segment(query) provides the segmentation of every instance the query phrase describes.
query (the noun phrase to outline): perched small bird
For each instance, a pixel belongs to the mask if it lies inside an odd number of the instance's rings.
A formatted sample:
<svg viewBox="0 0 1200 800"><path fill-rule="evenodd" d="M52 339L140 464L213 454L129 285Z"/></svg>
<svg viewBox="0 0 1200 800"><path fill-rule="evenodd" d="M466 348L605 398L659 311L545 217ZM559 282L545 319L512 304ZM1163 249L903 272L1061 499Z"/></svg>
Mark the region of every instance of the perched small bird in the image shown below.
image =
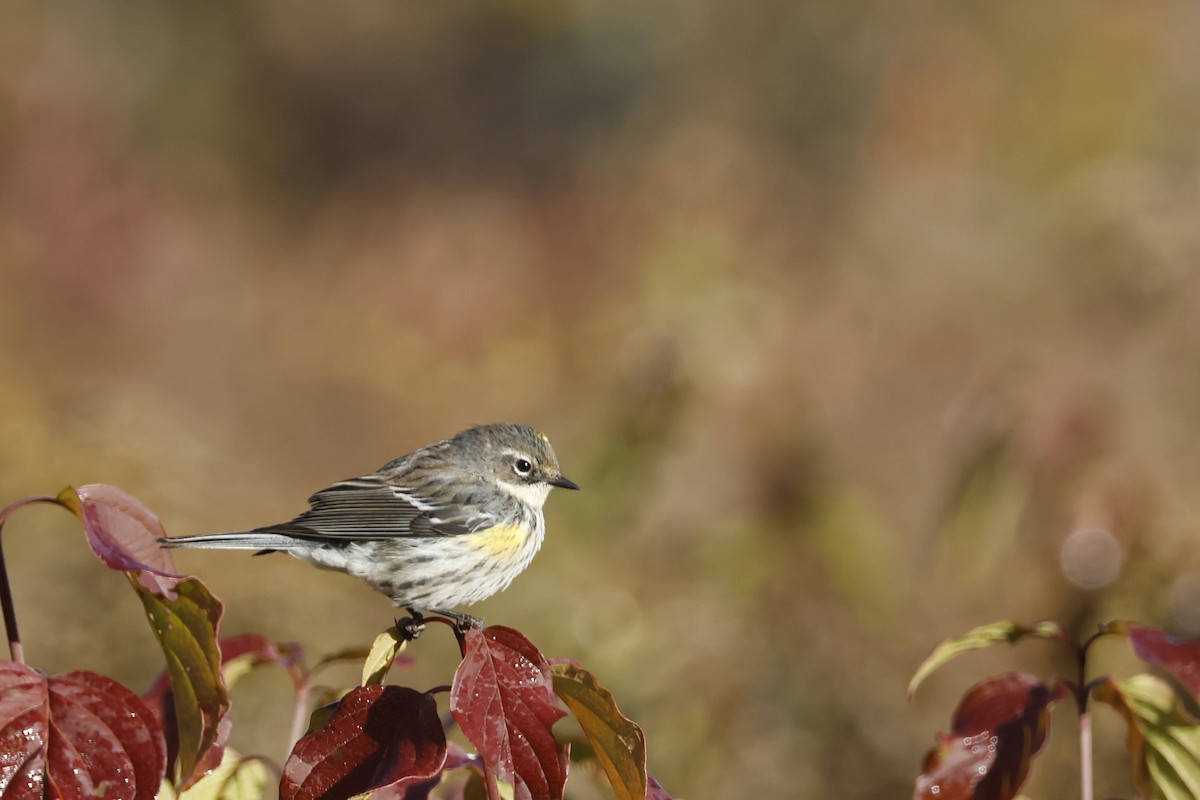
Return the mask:
<svg viewBox="0 0 1200 800"><path fill-rule="evenodd" d="M483 624L477 618L453 611L454 607L476 603L506 588L530 563L546 535L542 508L552 487L580 488L562 474L548 438L527 426L501 423L475 427L391 461L376 472L336 483L308 498L311 508L290 522L239 532L159 539L164 547L282 551L322 568L345 572L363 579L411 613L413 626L419 625L423 611L445 615L468 627Z"/></svg>

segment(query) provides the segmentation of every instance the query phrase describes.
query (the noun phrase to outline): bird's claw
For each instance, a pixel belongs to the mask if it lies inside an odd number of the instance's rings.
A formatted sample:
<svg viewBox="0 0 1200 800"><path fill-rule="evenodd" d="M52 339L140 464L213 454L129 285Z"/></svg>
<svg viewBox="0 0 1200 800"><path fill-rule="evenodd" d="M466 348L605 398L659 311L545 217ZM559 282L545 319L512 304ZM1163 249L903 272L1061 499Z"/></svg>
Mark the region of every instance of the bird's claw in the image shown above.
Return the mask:
<svg viewBox="0 0 1200 800"><path fill-rule="evenodd" d="M459 612L440 610L436 610L433 612L448 618L454 622L455 629L460 633L473 629L477 630L485 627L485 623L483 619L479 617Z"/></svg>
<svg viewBox="0 0 1200 800"><path fill-rule="evenodd" d="M407 609L410 616L396 619L395 625L399 634L407 641L412 641L418 638L425 628L424 616L419 612L413 609Z"/></svg>
<svg viewBox="0 0 1200 800"><path fill-rule="evenodd" d="M469 630L478 630L486 627L483 618L458 612L434 609L430 611L439 617L431 617L429 621L439 621L452 626L459 636ZM414 608L406 608L410 616L401 618L395 620L395 626L402 637L409 641L415 640L426 627L426 616Z"/></svg>

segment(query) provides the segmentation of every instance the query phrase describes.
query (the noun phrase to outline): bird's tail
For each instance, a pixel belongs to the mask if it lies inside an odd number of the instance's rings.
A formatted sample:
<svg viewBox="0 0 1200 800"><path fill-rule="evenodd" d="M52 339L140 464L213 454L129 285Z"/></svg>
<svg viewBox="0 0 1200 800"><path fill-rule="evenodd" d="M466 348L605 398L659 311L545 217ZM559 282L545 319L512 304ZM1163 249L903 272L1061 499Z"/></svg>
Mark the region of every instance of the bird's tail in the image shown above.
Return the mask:
<svg viewBox="0 0 1200 800"><path fill-rule="evenodd" d="M167 548L221 549L274 550L291 550L303 543L297 538L277 533L252 531L165 538L157 539L160 545Z"/></svg>

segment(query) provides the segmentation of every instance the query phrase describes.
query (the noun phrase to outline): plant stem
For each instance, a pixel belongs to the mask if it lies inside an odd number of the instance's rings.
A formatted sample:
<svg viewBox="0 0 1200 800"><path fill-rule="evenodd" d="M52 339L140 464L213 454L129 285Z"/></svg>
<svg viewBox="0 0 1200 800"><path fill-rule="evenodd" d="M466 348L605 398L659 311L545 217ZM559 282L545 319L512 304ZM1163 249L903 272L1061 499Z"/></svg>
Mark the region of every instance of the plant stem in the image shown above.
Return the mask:
<svg viewBox="0 0 1200 800"><path fill-rule="evenodd" d="M25 661L19 634L11 588L4 559L2 545L2 537L0 537L0 602L12 660L23 665ZM59 503L57 498L49 496L33 496L17 501L0 511L0 533L9 515L16 510L30 504L41 502Z"/></svg>
<svg viewBox="0 0 1200 800"><path fill-rule="evenodd" d="M497 777L491 769L484 763L484 776L489 800L502 800L499 789Z"/></svg>
<svg viewBox="0 0 1200 800"><path fill-rule="evenodd" d="M1080 776L1081 800L1093 800L1093 751L1091 719L1087 704L1094 685L1086 681L1087 657L1091 646L1102 637L1111 632L1103 627L1083 641L1077 650L1077 681L1073 687L1079 716L1080 756Z"/></svg>
<svg viewBox="0 0 1200 800"><path fill-rule="evenodd" d="M465 640L463 632L459 622L443 616L425 616L422 620L423 623L435 622L443 624L451 628L455 635L458 643L461 655L465 656Z"/></svg>
<svg viewBox="0 0 1200 800"><path fill-rule="evenodd" d="M15 662L24 664L25 662L15 614L15 610L2 549L2 540L0 540L0 604L2 604L3 616L6 632L8 639L11 658Z"/></svg>
<svg viewBox="0 0 1200 800"><path fill-rule="evenodd" d="M289 734L289 739L286 753L290 754L307 729L311 713L309 707L311 691L311 685L306 681L303 685L297 688L292 722Z"/></svg>
<svg viewBox="0 0 1200 800"><path fill-rule="evenodd" d="M1085 712L1080 715L1079 721L1080 735L1080 770L1081 800L1093 800L1092 739L1092 731L1090 717L1090 712Z"/></svg>

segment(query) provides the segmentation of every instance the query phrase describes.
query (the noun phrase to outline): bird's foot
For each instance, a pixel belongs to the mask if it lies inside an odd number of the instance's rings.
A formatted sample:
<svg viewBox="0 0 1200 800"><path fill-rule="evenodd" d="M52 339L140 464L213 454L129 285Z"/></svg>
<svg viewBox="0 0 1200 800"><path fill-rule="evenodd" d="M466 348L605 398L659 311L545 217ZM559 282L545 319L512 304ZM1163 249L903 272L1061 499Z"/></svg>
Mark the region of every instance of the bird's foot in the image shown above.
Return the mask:
<svg viewBox="0 0 1200 800"><path fill-rule="evenodd" d="M464 632L467 630L484 628L485 624L483 619L479 617L463 613L443 610L435 610L432 612L447 617L454 621L455 627L459 632Z"/></svg>
<svg viewBox="0 0 1200 800"><path fill-rule="evenodd" d="M401 618L395 620L395 625L400 635L407 641L412 641L418 638L425 628L424 616L418 610L411 608L406 608L410 616Z"/></svg>

